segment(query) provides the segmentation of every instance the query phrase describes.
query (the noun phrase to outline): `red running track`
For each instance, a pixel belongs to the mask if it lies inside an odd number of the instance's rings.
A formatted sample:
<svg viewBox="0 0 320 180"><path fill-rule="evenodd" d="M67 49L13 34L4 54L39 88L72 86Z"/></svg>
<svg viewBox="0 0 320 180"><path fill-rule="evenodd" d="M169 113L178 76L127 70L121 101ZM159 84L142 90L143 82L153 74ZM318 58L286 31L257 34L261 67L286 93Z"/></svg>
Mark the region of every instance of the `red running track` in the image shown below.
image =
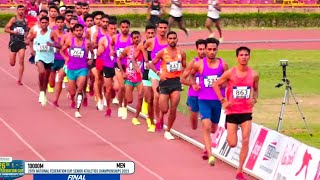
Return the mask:
<svg viewBox="0 0 320 180"><path fill-rule="evenodd" d="M124 120L117 118L104 118L103 113L95 109L93 100L89 100L89 106L82 109L83 119L74 119L74 110L70 109L65 91L63 91L60 102L60 108L56 108L49 104L43 108L38 102L37 71L34 65L30 65L27 61L23 80L24 86L16 86L17 67L10 67L8 63L8 54L7 45L8 35L0 36L0 40L3 45L0 50L1 54L0 71L1 90L0 97L1 101L0 110L0 135L1 139L0 144L0 156L11 156L15 159L34 160L133 160L136 164L136 174L128 176L123 176L123 179L192 179L197 178L202 180L215 178L220 179L234 179L235 169L219 160L215 167L209 167L206 161L201 160L201 150L180 139L168 141L163 138L163 133L146 133L146 124L135 127L131 123L132 114L129 113L128 120ZM225 31L225 41L250 40L275 39L296 38L320 38L319 31L311 30L309 31L242 31ZM200 128L195 132L190 129L188 118L179 114L174 128L189 135L202 143ZM194 31L189 39L185 38L183 34L179 31L180 42L192 42L199 38L201 33L206 35L205 31ZM314 45L304 46L304 49L313 49ZM112 108L114 116L116 113L116 105ZM20 179L32 179L31 175ZM47 99L51 100L53 94L49 94ZM273 49L282 48L273 44ZM228 45L222 45L221 48L227 48ZM254 44L250 47L259 47ZM185 48L195 48L191 46Z"/></svg>
<svg viewBox="0 0 320 180"><path fill-rule="evenodd" d="M38 102L37 71L35 66L30 64L26 61L25 71L23 81L24 85L19 87L16 83L17 67L10 67L8 63L8 51L6 45L0 48L1 55L0 70L1 91L0 96L1 101L0 110L0 137L2 137L0 143L0 156L10 156L15 159L32 160L53 160L57 161L62 160L66 161L71 160L127 160L134 161L136 165L136 171L133 175L123 176L122 179L191 179L198 178L203 180L215 178L234 179L235 175L235 169L219 160L214 167L210 167L207 162L201 159L201 150L180 139L170 141L164 140L163 133L147 133L146 124L135 127L131 123L132 114L129 113L128 120L124 120L117 118L105 118L104 113L96 110L92 98L90 98L89 106L82 108L83 119L74 119L74 110L69 108L69 101L67 100L65 91L61 94L60 108L56 108L50 103L46 107L42 107ZM112 116L116 115L116 108L114 105ZM48 93L48 100L52 100L52 94ZM32 179L31 175L20 179ZM4 40L0 40L5 44Z"/></svg>

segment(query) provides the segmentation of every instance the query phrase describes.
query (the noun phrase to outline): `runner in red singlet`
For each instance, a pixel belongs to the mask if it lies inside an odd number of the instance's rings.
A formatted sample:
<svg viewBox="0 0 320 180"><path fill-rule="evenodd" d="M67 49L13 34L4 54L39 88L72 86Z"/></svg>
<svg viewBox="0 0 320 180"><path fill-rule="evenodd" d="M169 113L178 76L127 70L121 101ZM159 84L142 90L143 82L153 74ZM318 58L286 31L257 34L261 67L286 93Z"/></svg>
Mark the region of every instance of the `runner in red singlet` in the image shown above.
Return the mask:
<svg viewBox="0 0 320 180"><path fill-rule="evenodd" d="M240 125L242 133L242 145L240 153L239 167L237 171L236 179L242 180L246 179L243 174L243 166L246 159L248 153L250 133L251 133L252 122L252 118L253 106L257 101L258 95L258 91L259 77L258 73L248 66L248 64L250 57L250 49L246 47L239 47L236 51L238 65L227 71L215 82L213 88L218 97L222 104L225 109L226 116L227 130L227 141L230 147L236 147L238 140L237 134L238 126ZM226 94L226 100L222 95L220 90L226 82L227 83Z"/></svg>

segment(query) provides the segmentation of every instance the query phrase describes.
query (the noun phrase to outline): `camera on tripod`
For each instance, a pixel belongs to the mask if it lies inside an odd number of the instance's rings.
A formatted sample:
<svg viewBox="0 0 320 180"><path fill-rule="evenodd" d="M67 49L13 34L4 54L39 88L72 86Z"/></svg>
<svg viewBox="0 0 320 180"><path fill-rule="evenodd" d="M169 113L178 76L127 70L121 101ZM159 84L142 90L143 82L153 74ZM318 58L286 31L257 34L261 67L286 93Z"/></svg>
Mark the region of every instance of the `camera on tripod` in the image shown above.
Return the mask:
<svg viewBox="0 0 320 180"><path fill-rule="evenodd" d="M286 68L288 65L288 60L280 60L280 66L282 66L283 70L283 76L282 81L285 83L289 83L289 81L286 76ZM279 83L274 87L279 88L284 85L283 84L282 82L280 83Z"/></svg>

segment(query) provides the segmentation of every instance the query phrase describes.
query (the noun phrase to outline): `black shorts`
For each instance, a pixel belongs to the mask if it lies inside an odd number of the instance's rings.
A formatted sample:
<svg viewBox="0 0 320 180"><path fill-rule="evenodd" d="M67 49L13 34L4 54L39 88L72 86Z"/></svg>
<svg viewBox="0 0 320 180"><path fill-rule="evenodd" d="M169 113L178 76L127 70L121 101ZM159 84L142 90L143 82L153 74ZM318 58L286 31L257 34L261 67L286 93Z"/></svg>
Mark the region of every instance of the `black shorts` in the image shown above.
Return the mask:
<svg viewBox="0 0 320 180"><path fill-rule="evenodd" d="M151 15L149 21L149 23L157 26L160 20L160 17L155 15Z"/></svg>
<svg viewBox="0 0 320 180"><path fill-rule="evenodd" d="M53 68L54 63L45 63L45 62L41 60L37 61L43 63L45 69L48 70L52 70L52 66Z"/></svg>
<svg viewBox="0 0 320 180"><path fill-rule="evenodd" d="M143 80L149 80L149 69L144 69L143 74Z"/></svg>
<svg viewBox="0 0 320 180"><path fill-rule="evenodd" d="M14 42L10 41L9 43L9 47L11 52L18 52L22 49L26 49L26 45L25 42L20 41L16 41Z"/></svg>
<svg viewBox="0 0 320 180"><path fill-rule="evenodd" d="M229 123L235 124L239 125L245 122L245 121L249 121L252 120L252 113L246 113L242 114L232 114L226 115L226 122Z"/></svg>
<svg viewBox="0 0 320 180"><path fill-rule="evenodd" d="M214 23L215 23L219 21L220 19L221 18L216 19L209 17L208 18Z"/></svg>
<svg viewBox="0 0 320 180"><path fill-rule="evenodd" d="M177 22L181 22L183 18L183 16L179 17L175 17L171 15L169 16L171 17Z"/></svg>
<svg viewBox="0 0 320 180"><path fill-rule="evenodd" d="M159 84L159 93L162 94L166 94L168 95L175 91L182 91L182 86L180 80L180 78L178 77L176 78L171 78L164 81L160 81Z"/></svg>
<svg viewBox="0 0 320 180"><path fill-rule="evenodd" d="M103 74L104 78L113 78L115 75L115 69L114 68L106 67L104 65L103 70Z"/></svg>
<svg viewBox="0 0 320 180"><path fill-rule="evenodd" d="M96 59L93 59L93 61L91 65L88 65L88 68L91 69L96 66ZM88 59L88 61L90 60L92 59Z"/></svg>

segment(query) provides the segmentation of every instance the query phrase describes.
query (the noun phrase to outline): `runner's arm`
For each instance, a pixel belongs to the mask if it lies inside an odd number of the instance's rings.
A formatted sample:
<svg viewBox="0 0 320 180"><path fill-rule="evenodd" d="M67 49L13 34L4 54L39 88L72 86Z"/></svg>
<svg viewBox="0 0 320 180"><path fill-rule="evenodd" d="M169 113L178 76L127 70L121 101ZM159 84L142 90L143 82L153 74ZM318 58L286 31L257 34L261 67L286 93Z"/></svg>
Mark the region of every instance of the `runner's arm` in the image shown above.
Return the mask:
<svg viewBox="0 0 320 180"><path fill-rule="evenodd" d="M254 72L254 77L253 92L253 100L254 98L256 104L257 100L259 92L258 93L259 89L259 74L256 72Z"/></svg>
<svg viewBox="0 0 320 180"><path fill-rule="evenodd" d="M150 60L152 59L148 59L148 55L147 51L151 44L151 40L149 38L143 46L142 50L145 62L148 62ZM153 39L152 37L151 39Z"/></svg>
<svg viewBox="0 0 320 180"><path fill-rule="evenodd" d="M71 43L71 39L66 37L65 42L60 50L61 57L62 56L65 60L65 65L67 65L69 60L69 58L65 53L65 51L69 48Z"/></svg>
<svg viewBox="0 0 320 180"><path fill-rule="evenodd" d="M192 70L195 63L194 59L190 61L186 68L183 72L181 78L181 83L186 85L191 86L192 84L192 83L188 78Z"/></svg>
<svg viewBox="0 0 320 180"><path fill-rule="evenodd" d="M10 30L10 27L15 23L15 19L13 16L6 25L5 28L5 32L8 33L13 34L17 34L19 33L13 30Z"/></svg>
<svg viewBox="0 0 320 180"><path fill-rule="evenodd" d="M200 89L200 87L198 83L197 85L196 78L196 72L197 74L200 70L200 61L196 61L198 62L194 62L193 66L189 75L189 80L193 89L196 91Z"/></svg>
<svg viewBox="0 0 320 180"><path fill-rule="evenodd" d="M93 34L92 38L92 42L94 46L94 49L98 48L98 31L97 31Z"/></svg>
<svg viewBox="0 0 320 180"><path fill-rule="evenodd" d="M185 69L187 65L186 62L186 53L183 51L182 50L181 57L181 64L182 66L181 69L182 74Z"/></svg>
<svg viewBox="0 0 320 180"><path fill-rule="evenodd" d="M51 33L51 39L55 42L53 44L49 43L49 46L56 47L54 48L60 49L61 47L61 45L58 38L57 34L53 31Z"/></svg>
<svg viewBox="0 0 320 180"><path fill-rule="evenodd" d="M121 53L119 56L118 58L117 56L117 63L118 67L120 70L123 75L124 73L124 69L122 68L122 64L121 59L127 57L128 52L130 48L131 47L126 47Z"/></svg>
<svg viewBox="0 0 320 180"><path fill-rule="evenodd" d="M98 43L97 54L97 58L99 55L100 57L103 52L104 52L105 48L105 38L104 37L100 39Z"/></svg>
<svg viewBox="0 0 320 180"><path fill-rule="evenodd" d="M31 31L28 36L26 41L27 41L29 45L32 52L34 52L33 45L34 38L36 37L36 33L33 31Z"/></svg>
<svg viewBox="0 0 320 180"><path fill-rule="evenodd" d="M226 70L228 71L225 71L219 79L213 83L213 88L218 98L221 102L222 104L223 102L225 99L224 99L222 94L221 93L220 88L223 87L224 84L227 83L230 78L231 74L231 70Z"/></svg>
<svg viewBox="0 0 320 180"><path fill-rule="evenodd" d="M91 54L91 59L89 60L93 61L94 59L94 55L93 57L94 51L93 50L94 44L89 40L91 39L87 39L86 44L87 44L87 48L92 55Z"/></svg>
<svg viewBox="0 0 320 180"><path fill-rule="evenodd" d="M155 58L154 58L150 64L150 68L155 72L156 72L156 74L160 77L159 73L161 73L156 69L155 64L157 64L160 60L161 58L162 60L163 52L165 51L162 50L158 53L157 54Z"/></svg>

